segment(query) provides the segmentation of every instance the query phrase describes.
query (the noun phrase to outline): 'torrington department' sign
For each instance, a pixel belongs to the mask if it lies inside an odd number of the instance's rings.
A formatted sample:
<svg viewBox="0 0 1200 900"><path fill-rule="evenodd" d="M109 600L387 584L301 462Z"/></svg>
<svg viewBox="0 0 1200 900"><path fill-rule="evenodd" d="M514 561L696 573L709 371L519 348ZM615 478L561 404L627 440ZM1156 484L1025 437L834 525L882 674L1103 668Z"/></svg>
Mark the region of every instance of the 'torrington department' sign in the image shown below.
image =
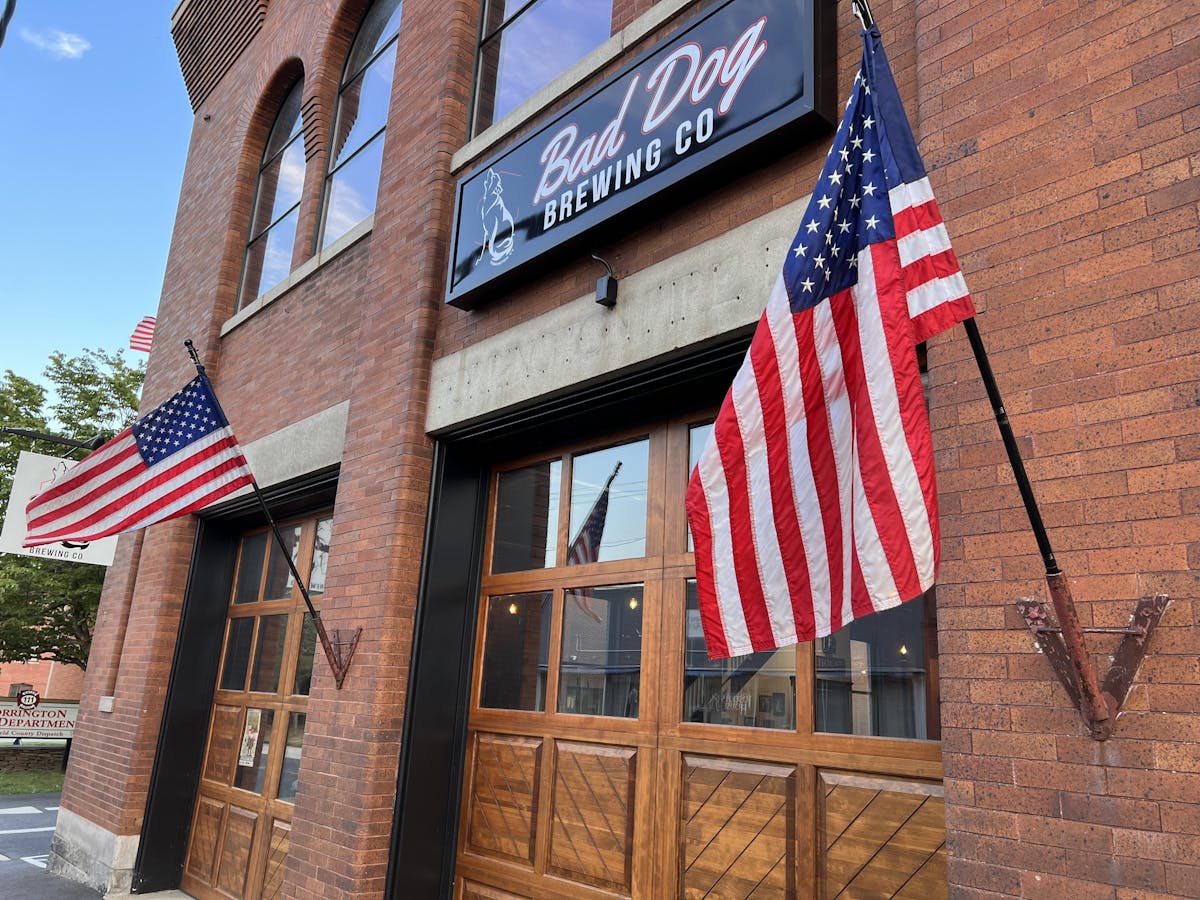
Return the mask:
<svg viewBox="0 0 1200 900"><path fill-rule="evenodd" d="M644 55L546 125L465 176L458 184L447 302L469 309L530 272L533 262L599 236L595 232L669 189L703 191L705 182L692 178L719 163L724 165L772 135L813 133L832 124L834 39L831 14L825 22L813 6L825 7L822 0L729 0Z"/></svg>
<svg viewBox="0 0 1200 900"><path fill-rule="evenodd" d="M0 738L42 738L53 739L72 738L78 713L78 703L60 703L53 701L43 701L34 708L23 708L15 701L5 698L0 703Z"/></svg>

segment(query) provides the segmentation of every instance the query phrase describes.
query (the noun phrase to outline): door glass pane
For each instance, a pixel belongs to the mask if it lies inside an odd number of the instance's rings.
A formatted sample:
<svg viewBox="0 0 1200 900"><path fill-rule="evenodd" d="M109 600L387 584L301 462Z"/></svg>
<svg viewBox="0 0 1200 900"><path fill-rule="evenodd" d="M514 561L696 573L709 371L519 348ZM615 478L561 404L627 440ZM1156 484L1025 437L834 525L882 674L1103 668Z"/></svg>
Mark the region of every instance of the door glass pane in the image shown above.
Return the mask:
<svg viewBox="0 0 1200 900"><path fill-rule="evenodd" d="M569 589L564 593L562 647L558 711L564 713L638 718L643 598L643 586L639 584Z"/></svg>
<svg viewBox="0 0 1200 900"><path fill-rule="evenodd" d="M555 561L562 462L558 459L499 474L497 489L497 504L492 564L492 572L499 573L554 567Z"/></svg>
<svg viewBox="0 0 1200 900"><path fill-rule="evenodd" d="M242 545L242 550L233 599L236 604L250 603L258 601L267 537L266 533L260 533L244 538Z"/></svg>
<svg viewBox="0 0 1200 900"><path fill-rule="evenodd" d="M279 547L278 542L272 539L270 549L264 600L286 599L291 595L294 579L287 561ZM294 562L299 552L301 535L301 526L281 528L280 532L285 544L289 547Z"/></svg>
<svg viewBox="0 0 1200 900"><path fill-rule="evenodd" d="M695 580L688 580L686 588L686 620L683 721L792 730L796 727L795 704L795 647L789 647L773 652L760 652L728 659L710 660L703 635Z"/></svg>
<svg viewBox="0 0 1200 900"><path fill-rule="evenodd" d="M699 460L700 455L712 432L713 424L693 426L689 432L689 460L687 478L690 482L691 475ZM689 522L688 529L688 551L691 552L695 550Z"/></svg>
<svg viewBox="0 0 1200 900"><path fill-rule="evenodd" d="M279 677L284 653L287 619L286 614L261 617L250 687L250 691L274 693L278 689Z"/></svg>
<svg viewBox="0 0 1200 900"><path fill-rule="evenodd" d="M619 559L637 558L645 555L649 440L641 440L575 457L572 468L569 565Z"/></svg>
<svg viewBox="0 0 1200 900"><path fill-rule="evenodd" d="M273 720L273 709L247 708L238 754L238 765L234 785L239 788L261 794L263 790L268 761Z"/></svg>
<svg viewBox="0 0 1200 900"><path fill-rule="evenodd" d="M315 541L308 587L311 595L324 594L332 528L332 517L319 520L316 527Z"/></svg>
<svg viewBox="0 0 1200 900"><path fill-rule="evenodd" d="M310 693L311 681L315 653L316 639L316 629L314 621L310 615L305 614L303 621L301 640L298 656L297 668L293 688L293 694L306 696Z"/></svg>
<svg viewBox="0 0 1200 900"><path fill-rule="evenodd" d="M220 685L221 690L244 691L249 660L255 619L251 618L230 619Z"/></svg>
<svg viewBox="0 0 1200 900"><path fill-rule="evenodd" d="M306 721L306 713L291 713L289 717L284 756L278 794L278 799L293 803L297 791L303 739Z"/></svg>
<svg viewBox="0 0 1200 900"><path fill-rule="evenodd" d="M931 678L932 659L928 657L926 648L936 645L936 627L932 613L934 601L920 598L891 609L856 620L840 631L815 641L815 727L818 731L860 735L923 739L938 738L938 711L927 695L935 679Z"/></svg>
<svg viewBox="0 0 1200 900"><path fill-rule="evenodd" d="M488 598L480 703L480 707L507 709L544 711L547 671L551 600L552 594L548 592L494 596Z"/></svg>

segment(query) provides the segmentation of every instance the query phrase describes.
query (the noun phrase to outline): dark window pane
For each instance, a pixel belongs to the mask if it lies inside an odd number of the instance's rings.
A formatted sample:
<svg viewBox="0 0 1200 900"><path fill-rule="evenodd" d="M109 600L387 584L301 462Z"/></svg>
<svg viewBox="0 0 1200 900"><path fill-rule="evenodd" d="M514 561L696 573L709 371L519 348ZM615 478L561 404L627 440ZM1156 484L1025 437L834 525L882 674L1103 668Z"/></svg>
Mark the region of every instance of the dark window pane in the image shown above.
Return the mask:
<svg viewBox="0 0 1200 900"><path fill-rule="evenodd" d="M643 588L641 584L569 589L564 594L563 632L558 711L564 713L637 718L639 705Z"/></svg>
<svg viewBox="0 0 1200 900"><path fill-rule="evenodd" d="M374 212L377 196L383 145L382 133L330 177L325 226L322 247L327 246Z"/></svg>
<svg viewBox="0 0 1200 900"><path fill-rule="evenodd" d="M267 538L266 532L244 538L234 593L234 603L239 604L256 602L259 598Z"/></svg>
<svg viewBox="0 0 1200 900"><path fill-rule="evenodd" d="M250 691L274 693L278 689L279 677L283 656L287 622L286 614L261 617L250 687Z"/></svg>
<svg viewBox="0 0 1200 900"><path fill-rule="evenodd" d="M303 92L303 80L299 80L292 88L280 108L265 147L263 157L264 162L270 160L289 139L298 135L301 130L301 104Z"/></svg>
<svg viewBox="0 0 1200 900"><path fill-rule="evenodd" d="M402 3L398 0L378 0L372 7L364 19L348 57L342 84L354 77L373 56L398 32L402 15Z"/></svg>
<svg viewBox="0 0 1200 900"><path fill-rule="evenodd" d="M277 541L272 537L270 546L268 570L263 600L285 599L290 597L294 581L291 571ZM294 562L299 552L302 529L299 525L291 528L281 528L280 532L285 544L289 546L291 555Z"/></svg>
<svg viewBox="0 0 1200 900"><path fill-rule="evenodd" d="M324 594L332 528L332 518L326 518L319 521L316 526L315 541L308 587L311 595Z"/></svg>
<svg viewBox="0 0 1200 900"><path fill-rule="evenodd" d="M642 557L645 552L649 440L638 441L578 456L573 461L571 484L570 543L567 564L585 564L591 562Z"/></svg>
<svg viewBox="0 0 1200 900"><path fill-rule="evenodd" d="M539 0L514 16L506 9L506 22L502 30L485 43L480 52L478 100L475 126L477 133L503 117L606 40L611 35L612 1L581 4L573 0ZM485 19L485 26L489 31L498 23Z"/></svg>
<svg viewBox="0 0 1200 900"><path fill-rule="evenodd" d="M936 739L939 735L937 702L931 692L935 682L929 650L936 645L935 605L931 595L852 622L848 627L815 642L816 656L815 727L817 731L872 736L924 739Z"/></svg>
<svg viewBox="0 0 1200 900"><path fill-rule="evenodd" d="M545 702L551 599L550 591L490 597L488 601L480 703L480 707L544 711Z"/></svg>
<svg viewBox="0 0 1200 900"><path fill-rule="evenodd" d="M305 713L291 713L289 717L280 782L277 794L278 799L293 803L297 792L306 717Z"/></svg>
<svg viewBox="0 0 1200 900"><path fill-rule="evenodd" d="M255 619L251 618L230 619L220 683L221 690L244 691L248 667Z"/></svg>
<svg viewBox="0 0 1200 900"><path fill-rule="evenodd" d="M236 787L259 794L263 791L269 756L273 718L273 710L267 709L247 708L239 749L238 762L234 783Z"/></svg>
<svg viewBox="0 0 1200 900"><path fill-rule="evenodd" d="M350 84L345 87L339 97L338 123L334 133L332 162L331 169L335 169L386 124L394 70L395 55L388 52L371 64L369 68Z"/></svg>
<svg viewBox="0 0 1200 900"><path fill-rule="evenodd" d="M311 616L306 614L304 618L296 672L293 689L293 694L300 695L308 695L310 691L316 644L316 628Z"/></svg>
<svg viewBox="0 0 1200 900"><path fill-rule="evenodd" d="M499 573L554 567L555 559L562 461L554 460L499 474L497 491L497 506L492 565L492 572Z"/></svg>
<svg viewBox="0 0 1200 900"><path fill-rule="evenodd" d="M689 480L699 460L700 455L712 432L713 427L711 423L706 425L700 425L692 427L689 432L689 461L687 477ZM689 523L688 530L688 551L694 551L694 544Z"/></svg>
<svg viewBox="0 0 1200 900"><path fill-rule="evenodd" d="M796 726L795 707L795 650L792 646L773 652L760 652L729 659L710 660L703 635L695 581L687 582L683 721L794 730Z"/></svg>

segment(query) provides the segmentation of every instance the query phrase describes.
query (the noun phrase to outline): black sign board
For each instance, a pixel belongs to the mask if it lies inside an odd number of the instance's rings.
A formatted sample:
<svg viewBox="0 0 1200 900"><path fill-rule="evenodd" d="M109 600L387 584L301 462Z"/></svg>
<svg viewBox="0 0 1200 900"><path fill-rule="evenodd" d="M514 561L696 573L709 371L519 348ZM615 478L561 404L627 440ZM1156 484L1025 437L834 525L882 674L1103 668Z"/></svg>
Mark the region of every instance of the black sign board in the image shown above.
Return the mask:
<svg viewBox="0 0 1200 900"><path fill-rule="evenodd" d="M547 124L466 175L458 183L447 302L471 309L516 279L532 275L531 265L587 240L596 241L635 208L645 209L648 200L675 194L698 173L729 165L775 137L827 129L833 124L833 86L836 62L831 4L823 0L728 0L647 53Z"/></svg>

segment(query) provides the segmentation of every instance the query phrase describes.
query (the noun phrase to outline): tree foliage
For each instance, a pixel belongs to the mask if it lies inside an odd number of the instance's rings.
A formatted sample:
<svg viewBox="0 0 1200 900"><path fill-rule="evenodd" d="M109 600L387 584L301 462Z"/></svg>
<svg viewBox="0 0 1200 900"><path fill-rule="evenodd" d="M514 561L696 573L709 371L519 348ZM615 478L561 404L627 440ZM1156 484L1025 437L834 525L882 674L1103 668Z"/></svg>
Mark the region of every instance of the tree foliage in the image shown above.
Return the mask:
<svg viewBox="0 0 1200 900"><path fill-rule="evenodd" d="M0 553L0 663L45 658L86 668L105 567ZM0 425L87 441L99 434L109 437L134 421L144 370L142 364L129 365L120 349L114 355L101 350L85 350L79 357L53 353L43 374L51 389L6 370L0 382ZM84 454L61 445L0 432L0 508L6 510L19 453L24 450L79 459Z"/></svg>

